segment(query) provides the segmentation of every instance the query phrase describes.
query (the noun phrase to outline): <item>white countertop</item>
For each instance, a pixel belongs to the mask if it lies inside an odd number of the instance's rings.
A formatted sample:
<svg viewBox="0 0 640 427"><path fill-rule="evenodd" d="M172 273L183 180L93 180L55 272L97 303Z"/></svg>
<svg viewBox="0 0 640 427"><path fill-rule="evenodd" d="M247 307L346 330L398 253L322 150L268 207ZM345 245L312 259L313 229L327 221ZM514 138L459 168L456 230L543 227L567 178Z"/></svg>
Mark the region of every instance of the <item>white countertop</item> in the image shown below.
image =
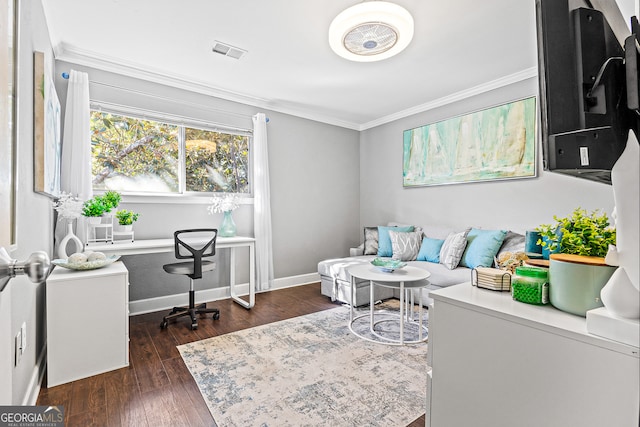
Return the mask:
<svg viewBox="0 0 640 427"><path fill-rule="evenodd" d="M113 275L127 273L129 272L121 261L117 261L104 267L91 270L74 270L65 268L60 266L56 266L47 278L46 282L55 282L59 280L81 279L84 280L91 277Z"/></svg>
<svg viewBox="0 0 640 427"><path fill-rule="evenodd" d="M587 333L586 318L564 312L549 305L540 306L523 303L513 300L510 293L489 290L475 287L468 283L464 283L435 291L430 292L429 296L436 301L440 301L480 312L531 327L602 347L639 358L640 352L638 348Z"/></svg>
<svg viewBox="0 0 640 427"><path fill-rule="evenodd" d="M117 241L113 243L91 243L86 246L86 250L97 251L109 254L125 255L148 254L153 253L174 252L174 238L165 238L163 239L147 239L131 241ZM233 237L217 237L216 244L216 248L227 248L239 246L247 246L255 243L255 239L251 237L241 236L235 236ZM204 238L200 241L208 241L208 238Z"/></svg>

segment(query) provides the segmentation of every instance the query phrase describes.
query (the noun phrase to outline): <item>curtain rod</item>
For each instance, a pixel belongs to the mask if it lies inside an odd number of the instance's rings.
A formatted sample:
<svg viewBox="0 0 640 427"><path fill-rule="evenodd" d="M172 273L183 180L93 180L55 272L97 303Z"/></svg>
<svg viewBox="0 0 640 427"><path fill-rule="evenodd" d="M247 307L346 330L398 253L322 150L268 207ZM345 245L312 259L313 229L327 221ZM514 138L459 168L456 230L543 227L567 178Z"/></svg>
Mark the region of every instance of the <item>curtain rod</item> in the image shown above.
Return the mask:
<svg viewBox="0 0 640 427"><path fill-rule="evenodd" d="M221 110L208 107L195 103L183 101L177 101L172 98L164 97L139 91L114 85L101 82L94 81L90 81L91 84L95 84L103 86L135 93L154 98L167 101L176 102L186 105L190 105L199 108L204 108L210 111L231 115L244 118L250 118L252 117L245 114L237 113L224 110ZM68 80L70 76L68 72L62 72L61 75L62 79ZM266 121L267 123L271 120L266 116Z"/></svg>

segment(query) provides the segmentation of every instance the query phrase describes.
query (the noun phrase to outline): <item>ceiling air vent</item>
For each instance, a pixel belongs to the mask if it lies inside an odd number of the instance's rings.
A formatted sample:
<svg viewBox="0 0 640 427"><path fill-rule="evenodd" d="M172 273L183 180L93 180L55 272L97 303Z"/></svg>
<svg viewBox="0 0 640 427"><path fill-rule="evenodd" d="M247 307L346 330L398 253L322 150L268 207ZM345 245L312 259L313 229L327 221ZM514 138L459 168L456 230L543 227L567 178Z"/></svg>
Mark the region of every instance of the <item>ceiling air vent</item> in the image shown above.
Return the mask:
<svg viewBox="0 0 640 427"><path fill-rule="evenodd" d="M247 51L243 49L238 48L216 40L212 50L215 54L216 53L234 58L239 59L247 53Z"/></svg>

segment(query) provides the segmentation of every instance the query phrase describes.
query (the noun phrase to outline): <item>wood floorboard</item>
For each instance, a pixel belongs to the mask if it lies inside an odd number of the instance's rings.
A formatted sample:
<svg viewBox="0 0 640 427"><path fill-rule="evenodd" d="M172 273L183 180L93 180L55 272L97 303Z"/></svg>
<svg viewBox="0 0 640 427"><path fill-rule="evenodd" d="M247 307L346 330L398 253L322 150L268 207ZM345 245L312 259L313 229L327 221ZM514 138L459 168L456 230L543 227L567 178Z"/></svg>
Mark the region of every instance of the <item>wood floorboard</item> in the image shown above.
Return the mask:
<svg viewBox="0 0 640 427"><path fill-rule="evenodd" d="M55 406L62 406L64 409L64 424L69 426L69 409L71 405L71 394L73 387L73 383L69 383L50 388L46 388L46 383L41 389L37 402L38 405Z"/></svg>
<svg viewBox="0 0 640 427"><path fill-rule="evenodd" d="M164 367L168 375L171 379L172 383L180 382L181 383L190 382L192 378L191 374L180 356L177 357L163 360Z"/></svg>
<svg viewBox="0 0 640 427"><path fill-rule="evenodd" d="M174 382L171 387L177 406L181 409L188 425L191 426L211 426L214 422L212 417L208 410L204 401L199 392L201 403L204 407L206 414L201 410L196 410L196 406L200 407L200 402L192 400L192 396L184 382Z"/></svg>
<svg viewBox="0 0 640 427"><path fill-rule="evenodd" d="M144 314L130 317L130 366L70 383L48 388L44 383L37 400L37 405L63 405L65 410L65 423L67 427L107 426L112 427L217 426L198 388L175 346L219 335L333 308L339 306L320 294L320 283L307 285L256 294L256 306L249 311L229 299L207 303L208 307L220 308L220 319L213 320L210 314L198 319L198 330L190 330L191 321L187 316L169 323L168 329L160 330L160 322L169 310ZM423 415L407 427L424 426L426 420Z"/></svg>
<svg viewBox="0 0 640 427"><path fill-rule="evenodd" d="M189 410L186 408L182 409L174 395L174 391L172 387L168 386L155 389L142 394L142 400L149 425L152 426L189 426L188 421L184 414L184 410Z"/></svg>
<svg viewBox="0 0 640 427"><path fill-rule="evenodd" d="M154 344L148 332L145 324L137 324L135 325L130 325L130 359L134 361L134 367L141 394L170 384L170 381L159 358Z"/></svg>
<svg viewBox="0 0 640 427"><path fill-rule="evenodd" d="M69 421L66 425L73 425L91 427L103 427L105 424L105 408L95 408L88 411L77 413L69 417Z"/></svg>
<svg viewBox="0 0 640 427"><path fill-rule="evenodd" d="M162 360L177 357L181 356L180 355L177 349L178 342L172 333L167 329L162 331L162 333L154 333L153 330L149 330L149 326L154 324L148 324L150 325L145 325L147 334L150 336L153 341L156 350L160 359ZM154 328L159 329L157 324Z"/></svg>
<svg viewBox="0 0 640 427"><path fill-rule="evenodd" d="M105 386L107 406L106 413L109 426L120 426L124 427L131 426L148 426L148 425L134 369L131 366L107 373L105 379Z"/></svg>

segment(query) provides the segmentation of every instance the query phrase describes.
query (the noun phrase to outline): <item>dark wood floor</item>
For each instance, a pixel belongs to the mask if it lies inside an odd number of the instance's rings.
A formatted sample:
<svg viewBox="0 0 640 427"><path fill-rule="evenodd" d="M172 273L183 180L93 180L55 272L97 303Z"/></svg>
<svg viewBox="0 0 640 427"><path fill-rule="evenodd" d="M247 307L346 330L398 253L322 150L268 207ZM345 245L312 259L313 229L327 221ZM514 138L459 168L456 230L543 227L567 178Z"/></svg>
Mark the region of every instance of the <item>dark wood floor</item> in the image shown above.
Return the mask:
<svg viewBox="0 0 640 427"><path fill-rule="evenodd" d="M130 317L130 365L131 366L47 389L45 380L36 405L64 405L66 427L111 426L159 427L164 426L216 426L214 421L193 379L175 346L215 336L336 307L327 297L321 295L319 283L302 286L256 294L256 306L249 311L229 299L207 304L221 310L221 319L214 321L209 317L199 320L199 329L191 331L189 318L183 318L172 324L165 330L159 329L160 322L166 311L158 312ZM424 426L424 415L409 425L409 427Z"/></svg>

